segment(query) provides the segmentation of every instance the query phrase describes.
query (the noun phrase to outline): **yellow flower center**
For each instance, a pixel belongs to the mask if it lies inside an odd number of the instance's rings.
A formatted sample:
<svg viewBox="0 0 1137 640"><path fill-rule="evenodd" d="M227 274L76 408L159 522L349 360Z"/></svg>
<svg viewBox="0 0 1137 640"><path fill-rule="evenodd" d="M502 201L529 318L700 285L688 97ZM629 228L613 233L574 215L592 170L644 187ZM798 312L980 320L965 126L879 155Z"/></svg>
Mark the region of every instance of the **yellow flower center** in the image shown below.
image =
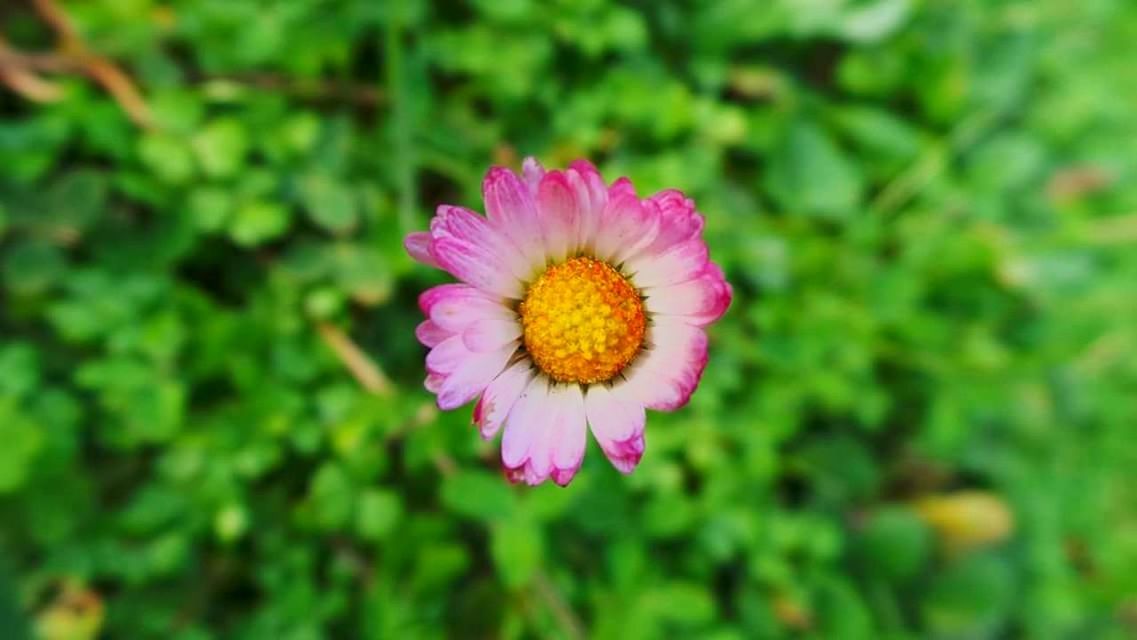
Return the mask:
<svg viewBox="0 0 1137 640"><path fill-rule="evenodd" d="M548 268L530 287L520 307L524 344L529 354L541 370L556 381L588 384L606 381L617 375L636 355L643 343L646 327L646 317L642 300L635 288L608 263L588 257L576 257Z"/></svg>

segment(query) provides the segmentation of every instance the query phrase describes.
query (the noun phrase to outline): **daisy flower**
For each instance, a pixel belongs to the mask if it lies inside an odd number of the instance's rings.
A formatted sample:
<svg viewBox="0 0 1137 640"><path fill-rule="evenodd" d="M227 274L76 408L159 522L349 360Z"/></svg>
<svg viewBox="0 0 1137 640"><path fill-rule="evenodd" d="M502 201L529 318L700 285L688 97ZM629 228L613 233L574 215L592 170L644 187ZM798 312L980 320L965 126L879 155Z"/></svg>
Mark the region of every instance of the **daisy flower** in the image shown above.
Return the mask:
<svg viewBox="0 0 1137 640"><path fill-rule="evenodd" d="M666 190L641 200L626 177L607 186L593 165L578 160L565 170L546 171L534 158L527 158L521 176L501 167L490 168L483 184L486 217L458 206L440 205L428 232L412 233L405 238L406 250L419 262L445 270L461 282L427 289L418 299L426 319L417 327L416 336L428 349L426 388L437 396L438 407L448 411L477 399L472 418L486 440L503 430L501 457L510 478L536 485L550 479L565 486L581 466L589 427L605 455L620 472L630 473L644 454L645 409L672 411L685 405L697 386L708 358L705 327L725 313L733 293L720 268L710 261L702 234L704 219L680 191Z"/></svg>

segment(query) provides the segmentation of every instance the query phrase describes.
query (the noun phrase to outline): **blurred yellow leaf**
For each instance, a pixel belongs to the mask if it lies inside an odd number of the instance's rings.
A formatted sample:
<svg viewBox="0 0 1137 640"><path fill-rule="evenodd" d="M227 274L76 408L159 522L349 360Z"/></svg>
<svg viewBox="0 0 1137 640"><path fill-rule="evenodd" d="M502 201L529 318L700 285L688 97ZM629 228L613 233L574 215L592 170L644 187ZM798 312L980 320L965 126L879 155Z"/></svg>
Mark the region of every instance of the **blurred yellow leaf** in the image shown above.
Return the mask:
<svg viewBox="0 0 1137 640"><path fill-rule="evenodd" d="M75 581L65 581L55 599L47 604L37 615L35 623L36 637L42 640L92 640L98 636L103 626L105 610L101 597L94 591Z"/></svg>
<svg viewBox="0 0 1137 640"><path fill-rule="evenodd" d="M937 534L950 552L961 552L999 542L1008 538L1014 531L1014 518L1007 504L1000 496L984 491L961 491L955 493L925 497L916 501L913 506L916 512Z"/></svg>

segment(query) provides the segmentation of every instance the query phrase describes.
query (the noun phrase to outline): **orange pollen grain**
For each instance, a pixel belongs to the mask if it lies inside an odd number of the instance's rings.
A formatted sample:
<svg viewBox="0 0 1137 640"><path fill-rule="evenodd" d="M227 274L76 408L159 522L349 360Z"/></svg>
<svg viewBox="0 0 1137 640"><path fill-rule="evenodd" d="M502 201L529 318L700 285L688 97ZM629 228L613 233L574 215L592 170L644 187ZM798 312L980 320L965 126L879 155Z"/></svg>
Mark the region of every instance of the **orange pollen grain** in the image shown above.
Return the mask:
<svg viewBox="0 0 1137 640"><path fill-rule="evenodd" d="M524 347L541 370L556 381L589 384L607 381L621 372L634 358L643 344L646 327L646 317L641 297L628 280L607 263L590 257L575 257L547 269L529 288L519 310L522 322Z"/></svg>

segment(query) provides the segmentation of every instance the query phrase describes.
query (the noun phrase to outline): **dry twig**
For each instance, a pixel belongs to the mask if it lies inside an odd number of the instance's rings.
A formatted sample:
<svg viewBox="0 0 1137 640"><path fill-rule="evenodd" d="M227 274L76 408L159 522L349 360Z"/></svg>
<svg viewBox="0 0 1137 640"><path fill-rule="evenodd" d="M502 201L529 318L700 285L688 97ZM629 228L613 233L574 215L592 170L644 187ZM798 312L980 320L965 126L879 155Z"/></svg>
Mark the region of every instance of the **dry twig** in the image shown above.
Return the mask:
<svg viewBox="0 0 1137 640"><path fill-rule="evenodd" d="M91 51L63 9L53 0L31 0L35 10L56 35L58 48L54 54L28 54L17 51L0 39L0 81L20 95L35 102L52 102L62 98L63 94L59 87L40 77L40 72L65 73L83 73L107 91L136 125L148 129L153 127L153 118L147 103L128 75L108 59Z"/></svg>
<svg viewBox="0 0 1137 640"><path fill-rule="evenodd" d="M390 395L393 389L390 381L377 364L366 355L344 332L334 325L324 322L317 324L317 329L322 339L333 351L364 389L374 394L383 396Z"/></svg>

